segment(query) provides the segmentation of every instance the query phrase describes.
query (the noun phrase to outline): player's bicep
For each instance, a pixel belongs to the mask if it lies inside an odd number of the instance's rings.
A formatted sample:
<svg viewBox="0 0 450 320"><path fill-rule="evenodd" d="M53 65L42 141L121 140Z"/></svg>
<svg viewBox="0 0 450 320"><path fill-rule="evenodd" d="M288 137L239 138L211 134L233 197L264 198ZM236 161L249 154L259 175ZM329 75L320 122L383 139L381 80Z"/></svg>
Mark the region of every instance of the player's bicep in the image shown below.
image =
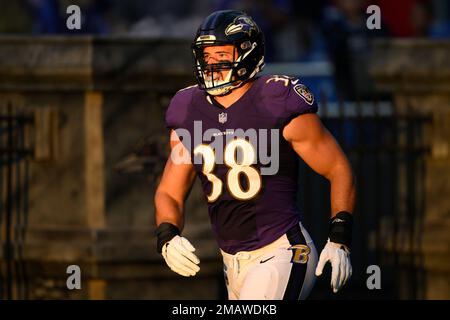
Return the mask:
<svg viewBox="0 0 450 320"><path fill-rule="evenodd" d="M172 132L171 143L171 153L167 160L157 192L162 192L168 195L180 203L185 199L195 179L195 171L190 159L188 152L177 138L173 136L174 132Z"/></svg>
<svg viewBox="0 0 450 320"><path fill-rule="evenodd" d="M185 198L193 183L195 178L195 172L192 165L184 164L176 164L169 158L166 163L164 170L157 192L163 192L170 196L178 202L182 202Z"/></svg>
<svg viewBox="0 0 450 320"><path fill-rule="evenodd" d="M334 138L322 124L319 118L316 114L305 114L295 118L284 128L283 135L295 151L305 162L309 166L318 173L326 177L331 173L333 168L343 161L345 161L345 155Z"/></svg>

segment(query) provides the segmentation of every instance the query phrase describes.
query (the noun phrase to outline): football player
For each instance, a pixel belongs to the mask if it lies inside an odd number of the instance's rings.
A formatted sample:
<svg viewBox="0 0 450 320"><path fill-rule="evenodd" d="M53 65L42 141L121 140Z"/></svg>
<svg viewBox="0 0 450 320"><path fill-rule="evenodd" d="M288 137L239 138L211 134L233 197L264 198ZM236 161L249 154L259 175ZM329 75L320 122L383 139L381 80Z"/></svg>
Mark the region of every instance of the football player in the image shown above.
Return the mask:
<svg viewBox="0 0 450 320"><path fill-rule="evenodd" d="M264 36L252 18L243 12L227 10L215 12L206 18L197 31L192 46L195 73L198 84L181 90L173 97L166 112L166 126L171 129L171 155L167 161L160 183L155 194L157 247L171 270L185 277L196 275L200 269L200 263L193 244L182 235L184 223L184 202L196 176L200 179L208 206L210 221L223 258L225 279L230 299L303 299L307 297L326 263L330 261L332 268L331 286L336 293L351 276L350 252L355 191L353 174L346 156L332 136L323 126L317 115L318 105L309 89L297 79L286 76L257 76L264 65ZM298 157L302 158L311 168L329 180L331 187L331 219L329 225L329 238L319 258L311 237L302 225L296 197L298 189Z"/></svg>

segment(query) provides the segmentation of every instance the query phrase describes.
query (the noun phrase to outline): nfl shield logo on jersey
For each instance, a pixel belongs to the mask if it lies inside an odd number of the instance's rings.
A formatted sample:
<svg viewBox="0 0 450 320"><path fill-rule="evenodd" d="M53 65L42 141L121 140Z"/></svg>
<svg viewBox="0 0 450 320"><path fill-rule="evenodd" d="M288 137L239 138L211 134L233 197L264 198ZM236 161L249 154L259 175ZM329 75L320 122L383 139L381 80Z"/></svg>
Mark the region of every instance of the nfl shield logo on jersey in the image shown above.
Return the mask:
<svg viewBox="0 0 450 320"><path fill-rule="evenodd" d="M224 123L227 121L227 113L222 112L222 114L221 112L218 116L218 121L223 124Z"/></svg>

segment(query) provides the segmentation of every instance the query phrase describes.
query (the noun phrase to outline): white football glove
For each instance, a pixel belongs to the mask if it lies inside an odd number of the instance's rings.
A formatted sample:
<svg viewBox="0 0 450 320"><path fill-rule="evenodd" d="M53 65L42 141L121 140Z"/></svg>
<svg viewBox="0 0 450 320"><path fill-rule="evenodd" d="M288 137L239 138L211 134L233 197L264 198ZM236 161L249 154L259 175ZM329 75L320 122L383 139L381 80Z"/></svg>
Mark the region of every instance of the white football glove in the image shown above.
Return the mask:
<svg viewBox="0 0 450 320"><path fill-rule="evenodd" d="M178 235L169 241L164 244L162 248L162 254L167 264L171 270L185 277L193 276L201 269L198 265L200 261L197 256L193 253L195 249L189 241L185 238Z"/></svg>
<svg viewBox="0 0 450 320"><path fill-rule="evenodd" d="M333 288L333 292L336 293L346 282L350 278L352 274L352 268L350 258L350 253L349 249L345 246L341 244L332 242L328 238L328 241L320 255L319 261L315 272L316 276L320 276L326 263L330 261L332 267L331 286Z"/></svg>

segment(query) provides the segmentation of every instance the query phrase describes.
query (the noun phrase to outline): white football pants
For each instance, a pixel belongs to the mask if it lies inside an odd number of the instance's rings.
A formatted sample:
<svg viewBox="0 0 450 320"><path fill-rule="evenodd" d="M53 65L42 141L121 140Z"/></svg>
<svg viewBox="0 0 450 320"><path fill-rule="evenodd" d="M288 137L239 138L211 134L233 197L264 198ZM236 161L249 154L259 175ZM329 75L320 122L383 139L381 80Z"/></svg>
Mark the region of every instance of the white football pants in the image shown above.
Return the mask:
<svg viewBox="0 0 450 320"><path fill-rule="evenodd" d="M233 300L279 300L283 299L292 300L305 299L313 288L315 281L315 270L318 259L317 251L311 238L300 223L275 241L261 248L251 251L241 251L233 255L228 254L221 250L224 264L224 274L228 292L228 299Z"/></svg>

